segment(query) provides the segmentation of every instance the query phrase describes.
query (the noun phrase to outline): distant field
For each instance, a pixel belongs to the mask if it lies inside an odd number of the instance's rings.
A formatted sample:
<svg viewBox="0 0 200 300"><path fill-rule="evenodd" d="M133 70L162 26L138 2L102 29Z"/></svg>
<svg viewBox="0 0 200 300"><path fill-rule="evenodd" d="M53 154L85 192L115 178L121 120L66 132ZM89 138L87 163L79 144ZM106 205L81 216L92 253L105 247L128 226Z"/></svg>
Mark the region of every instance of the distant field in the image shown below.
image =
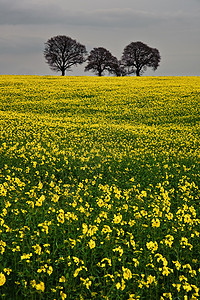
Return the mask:
<svg viewBox="0 0 200 300"><path fill-rule="evenodd" d="M100 299L115 300L196 300L200 299L200 98L200 77L122 77L78 77L0 76L0 299L11 300L63 299L78 300Z"/></svg>

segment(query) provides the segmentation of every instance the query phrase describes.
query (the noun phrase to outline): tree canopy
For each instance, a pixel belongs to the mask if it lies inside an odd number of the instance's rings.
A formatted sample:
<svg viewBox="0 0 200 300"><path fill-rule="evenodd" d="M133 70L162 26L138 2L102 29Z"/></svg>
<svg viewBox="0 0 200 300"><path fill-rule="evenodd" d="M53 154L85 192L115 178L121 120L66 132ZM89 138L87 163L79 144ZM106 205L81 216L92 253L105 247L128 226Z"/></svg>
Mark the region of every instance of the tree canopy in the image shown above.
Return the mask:
<svg viewBox="0 0 200 300"><path fill-rule="evenodd" d="M49 39L45 44L44 54L46 61L49 65L52 70L57 72L61 71L63 77L65 74L65 70L70 70L73 65L81 64L85 61L85 57L87 53L86 48L85 46L79 43L75 40L71 38L64 35L59 35Z"/></svg>
<svg viewBox="0 0 200 300"><path fill-rule="evenodd" d="M96 74L96 75L101 76L103 75L105 71L108 71L110 73L116 73L118 68L118 62L117 58L112 55L108 50L102 47L100 47L92 49L87 59L88 64L87 65L85 68L85 71L90 71L90 70Z"/></svg>
<svg viewBox="0 0 200 300"><path fill-rule="evenodd" d="M130 74L135 73L137 77L144 73L148 67L152 68L155 71L159 65L160 59L161 59L159 51L155 48L152 48L141 42L131 42L130 44L125 47L122 56L122 63L125 68L127 74Z"/></svg>
<svg viewBox="0 0 200 300"><path fill-rule="evenodd" d="M155 71L158 67L161 59L160 53L156 48L152 48L145 44L139 41L135 42L132 42L124 48L121 59L119 60L106 49L102 47L93 48L88 56L87 55L86 47L75 40L64 35L59 35L49 39L45 44L44 55L46 61L52 70L58 72L60 71L64 77L66 70L71 70L71 67L86 62L85 71L91 71L99 76L103 76L106 72L119 76L124 76L134 74L137 76L141 76L146 71L148 67Z"/></svg>

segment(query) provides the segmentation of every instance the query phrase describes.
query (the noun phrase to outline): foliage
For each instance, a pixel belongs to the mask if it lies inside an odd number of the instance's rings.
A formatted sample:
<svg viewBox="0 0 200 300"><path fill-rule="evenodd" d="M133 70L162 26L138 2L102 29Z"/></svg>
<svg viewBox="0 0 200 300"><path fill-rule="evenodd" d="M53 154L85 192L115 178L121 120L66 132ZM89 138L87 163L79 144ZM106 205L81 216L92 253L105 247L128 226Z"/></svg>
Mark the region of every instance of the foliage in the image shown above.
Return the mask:
<svg viewBox="0 0 200 300"><path fill-rule="evenodd" d="M113 73L119 76L121 75L119 63L116 57L115 57L106 49L102 47L98 47L91 50L90 54L87 59L88 63L86 67L85 66L85 71L88 71L92 70L96 75L101 76L103 75L105 71L108 71L109 73Z"/></svg>
<svg viewBox="0 0 200 300"><path fill-rule="evenodd" d="M131 74L134 73L138 76L139 76L146 71L147 67L151 67L154 71L158 68L161 57L159 52L156 48L152 48L141 42L131 42L130 44L125 47L123 53L122 58L122 62L127 72L127 74Z"/></svg>
<svg viewBox="0 0 200 300"><path fill-rule="evenodd" d="M73 66L78 64L82 64L85 60L86 50L85 46L81 44L69 37L61 35L50 38L45 44L45 47L44 54L46 62L47 62L52 70L57 72L61 71L63 76L65 75L65 71L70 69Z"/></svg>
<svg viewBox="0 0 200 300"><path fill-rule="evenodd" d="M150 77L138 78L124 77L118 78L70 77L0 76L1 91L0 110L0 253L0 297L7 300L16 299L80 299L139 300L199 299L200 274L199 214L200 184L199 155L200 111L199 107L200 79L196 77Z"/></svg>

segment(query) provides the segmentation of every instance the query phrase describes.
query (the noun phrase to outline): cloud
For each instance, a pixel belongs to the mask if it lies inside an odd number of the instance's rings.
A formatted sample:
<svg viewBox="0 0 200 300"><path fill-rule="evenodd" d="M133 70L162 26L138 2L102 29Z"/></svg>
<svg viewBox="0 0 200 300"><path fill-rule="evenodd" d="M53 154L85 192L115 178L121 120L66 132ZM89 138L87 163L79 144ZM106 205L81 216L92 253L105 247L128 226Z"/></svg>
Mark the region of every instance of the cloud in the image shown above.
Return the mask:
<svg viewBox="0 0 200 300"><path fill-rule="evenodd" d="M12 4L7 1L3 1L1 4L0 17L0 24L3 25L9 25L42 24L49 24L54 22L58 22L59 19L64 17L62 12L60 8L59 10L56 5L52 4L49 5L46 3L37 4L33 5L30 3L28 6L27 4L23 5L16 2L13 2Z"/></svg>
<svg viewBox="0 0 200 300"><path fill-rule="evenodd" d="M108 27L133 27L155 26L164 22L176 21L176 22L191 18L191 16L185 13L179 12L173 14L165 13L151 12L147 10L136 10L129 8L98 9L90 10L68 10L66 6L57 5L51 2L47 2L43 0L44 2L24 2L19 3L16 1L10 4L10 1L1 0L0 21L0 25L24 25L28 24L35 25L41 24L42 25L48 25L59 24L75 26L85 26Z"/></svg>
<svg viewBox="0 0 200 300"><path fill-rule="evenodd" d="M128 8L125 8L121 9L112 9L96 10L89 12L84 12L79 14L81 23L87 25L99 26L104 27L129 27L136 26L134 27L142 26L146 26L154 23L158 21L162 21L162 18L154 14L147 11L143 11L135 10Z"/></svg>
<svg viewBox="0 0 200 300"><path fill-rule="evenodd" d="M21 37L17 35L18 36L11 35L8 37L0 37L0 51L1 55L5 54L10 55L25 55L26 53L33 54L39 51L41 51L43 45L42 40L41 38L32 36L28 36L28 34L25 36Z"/></svg>
<svg viewBox="0 0 200 300"><path fill-rule="evenodd" d="M43 74L49 72L49 68L44 61L43 54L44 42L52 36L59 34L66 34L86 45L88 50L96 46L103 46L107 48L115 55L119 58L125 45L132 41L141 40L153 47L158 48L161 53L162 58L160 67L156 74L173 74L173 68L178 74L178 70L185 70L185 74L190 74L189 68L193 70L198 67L199 55L199 38L200 18L199 20L200 10L199 4L194 5L194 0L189 3L188 0L170 0L162 4L160 0L143 0L139 1L135 0L124 0L123 3L118 0L102 1L88 0L15 0L0 0L0 57L1 73L32 73L38 73ZM171 54L176 55L171 58ZM186 67L186 61L189 63ZM184 57L180 55L184 53Z"/></svg>

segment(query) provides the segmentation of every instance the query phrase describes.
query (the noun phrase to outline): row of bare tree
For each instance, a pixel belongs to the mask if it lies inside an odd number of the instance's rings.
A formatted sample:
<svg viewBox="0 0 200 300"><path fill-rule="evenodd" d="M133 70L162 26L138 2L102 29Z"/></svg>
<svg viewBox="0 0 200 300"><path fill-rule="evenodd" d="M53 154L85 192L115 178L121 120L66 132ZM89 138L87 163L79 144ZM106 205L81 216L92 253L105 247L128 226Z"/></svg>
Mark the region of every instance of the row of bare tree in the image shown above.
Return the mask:
<svg viewBox="0 0 200 300"><path fill-rule="evenodd" d="M85 68L85 71L91 71L99 76L103 76L107 70L107 72L116 76L124 76L132 74L139 76L145 72L148 67L152 68L155 72L159 65L161 57L159 52L156 48L152 48L139 41L129 43L124 49L121 59L119 60L106 49L102 47L94 48L90 51L89 55L87 54L86 47L75 40L69 37L63 35L59 35L49 39L45 44L44 55L46 61L52 70L57 72L61 72L63 77L66 71L71 69L72 66L76 66L84 62L88 62Z"/></svg>

